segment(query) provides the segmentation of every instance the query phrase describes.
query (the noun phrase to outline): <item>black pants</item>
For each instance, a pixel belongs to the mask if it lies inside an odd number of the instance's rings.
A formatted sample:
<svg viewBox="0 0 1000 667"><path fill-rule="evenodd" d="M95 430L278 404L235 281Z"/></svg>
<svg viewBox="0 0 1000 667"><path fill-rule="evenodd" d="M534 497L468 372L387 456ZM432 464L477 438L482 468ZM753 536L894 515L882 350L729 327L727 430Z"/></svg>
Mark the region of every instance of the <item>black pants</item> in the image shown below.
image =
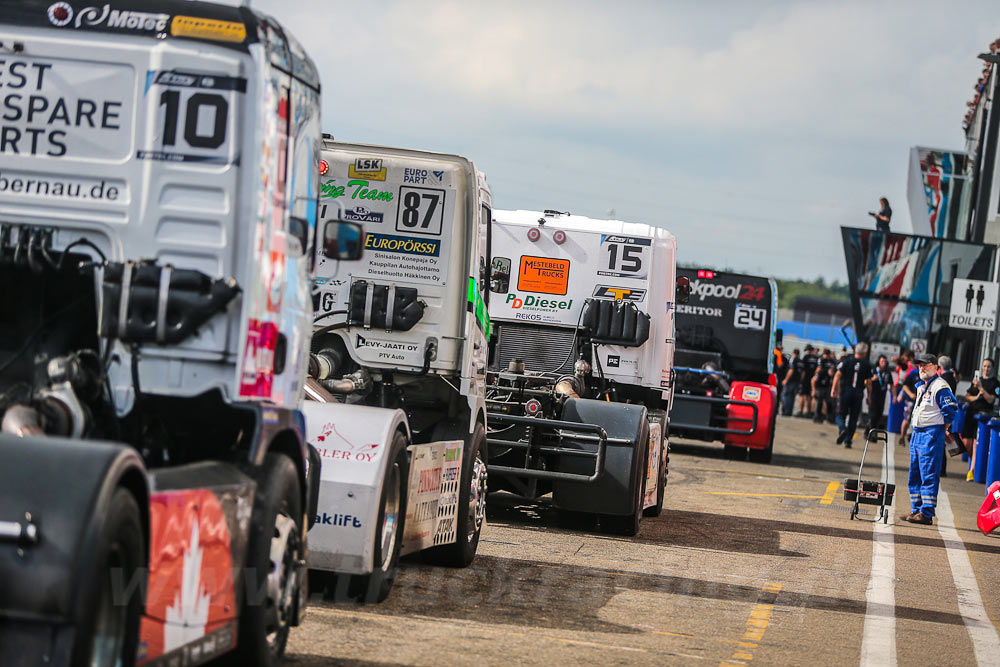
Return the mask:
<svg viewBox="0 0 1000 667"><path fill-rule="evenodd" d="M829 417L831 405L830 396L830 387L817 386L814 409L814 421L822 421L824 417Z"/></svg>
<svg viewBox="0 0 1000 667"><path fill-rule="evenodd" d="M868 429L881 429L883 422L883 414L885 403L885 396L884 394L880 397L876 396L870 405Z"/></svg>
<svg viewBox="0 0 1000 667"><path fill-rule="evenodd" d="M849 446L853 438L856 429L862 406L863 392L852 388L846 388L841 395L838 416L842 431L846 431L846 437L845 444Z"/></svg>

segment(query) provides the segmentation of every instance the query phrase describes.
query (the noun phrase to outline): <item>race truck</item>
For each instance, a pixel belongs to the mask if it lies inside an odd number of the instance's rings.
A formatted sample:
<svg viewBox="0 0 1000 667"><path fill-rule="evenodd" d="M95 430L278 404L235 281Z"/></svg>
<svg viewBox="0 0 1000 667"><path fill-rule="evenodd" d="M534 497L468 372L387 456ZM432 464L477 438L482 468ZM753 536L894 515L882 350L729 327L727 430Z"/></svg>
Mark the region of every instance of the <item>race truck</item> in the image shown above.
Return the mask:
<svg viewBox="0 0 1000 667"><path fill-rule="evenodd" d="M773 279L705 269L680 268L678 274L688 279L691 287L690 303L677 306L677 345L675 353L676 383L671 418L672 433L680 437L709 441L722 440L727 457L766 463L771 462L778 405L772 355L776 341L777 289Z"/></svg>
<svg viewBox="0 0 1000 667"><path fill-rule="evenodd" d="M377 602L389 593L401 555L420 551L427 561L463 568L474 560L485 515L487 471L485 380L490 323L483 296L487 282L491 197L484 177L467 158L412 150L336 142L326 137L320 162L319 243L340 246L336 225L343 221L364 225L364 256L358 261L319 260L315 289L316 327L312 342L310 399L304 405L309 440L324 458L316 523L310 533L309 565L317 585L328 596Z"/></svg>
<svg viewBox="0 0 1000 667"><path fill-rule="evenodd" d="M110 0L95 4L23 0L0 3L0 284L0 645L6 665L108 665L197 664L231 651L236 665L274 665L282 655L290 628L302 619L307 594L306 531L315 513L314 493L320 460L307 449L301 404L308 360L318 181L315 171L321 139L318 76L311 60L276 21L247 9L199 2Z"/></svg>
<svg viewBox="0 0 1000 667"><path fill-rule="evenodd" d="M685 292L675 281L676 238L665 229L614 220L597 220L550 210L543 211L496 211L494 215L491 254L490 312L494 325L487 393L490 488L535 500L550 493L561 524L590 527L596 518L602 531L635 535L642 515L655 516L661 512L668 467L668 409L671 398L675 300Z"/></svg>

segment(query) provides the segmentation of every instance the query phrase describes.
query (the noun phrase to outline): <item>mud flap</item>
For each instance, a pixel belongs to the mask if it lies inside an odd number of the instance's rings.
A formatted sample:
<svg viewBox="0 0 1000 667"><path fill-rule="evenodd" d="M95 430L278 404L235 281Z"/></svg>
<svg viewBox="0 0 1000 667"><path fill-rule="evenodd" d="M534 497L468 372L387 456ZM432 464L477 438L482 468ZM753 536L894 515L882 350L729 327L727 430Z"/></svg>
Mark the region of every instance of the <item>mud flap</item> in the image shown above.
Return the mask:
<svg viewBox="0 0 1000 667"><path fill-rule="evenodd" d="M663 432L661 422L653 420L649 425L649 454L647 458L645 492L643 500L643 510L656 504L658 487L661 470L662 451L666 444L663 438Z"/></svg>
<svg viewBox="0 0 1000 667"><path fill-rule="evenodd" d="M408 448L411 454L404 537L401 554L406 555L432 547L455 542L459 491L462 469L464 441L456 440L413 445Z"/></svg>
<svg viewBox="0 0 1000 667"><path fill-rule="evenodd" d="M647 409L643 405L605 402L596 400L570 398L565 403L561 417L563 421L601 425L606 430L608 437L604 475L594 483L559 481L553 482L553 505L559 509L601 514L626 515L633 511L637 485L641 485L643 477L646 473L647 460L639 460L644 447L638 445L643 425L647 418ZM589 474L593 468L592 460L576 456L556 457L556 469L562 472ZM596 451L597 443L567 439L560 445L569 448Z"/></svg>

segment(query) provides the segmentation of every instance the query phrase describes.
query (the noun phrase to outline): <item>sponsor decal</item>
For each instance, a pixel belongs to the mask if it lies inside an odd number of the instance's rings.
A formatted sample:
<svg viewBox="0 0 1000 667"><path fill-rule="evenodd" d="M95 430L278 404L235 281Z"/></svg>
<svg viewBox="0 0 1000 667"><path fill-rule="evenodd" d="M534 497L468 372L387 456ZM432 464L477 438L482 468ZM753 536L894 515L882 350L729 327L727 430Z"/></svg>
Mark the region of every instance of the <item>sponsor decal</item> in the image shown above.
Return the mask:
<svg viewBox="0 0 1000 667"><path fill-rule="evenodd" d="M387 168L383 166L383 159L359 158L348 167L348 177L355 179L363 179L381 181L385 181L387 176Z"/></svg>
<svg viewBox="0 0 1000 667"><path fill-rule="evenodd" d="M698 306L694 306L686 304L678 304L675 306L677 314L685 314L698 316L715 317L723 317L723 312L721 308L715 308Z"/></svg>
<svg viewBox="0 0 1000 667"><path fill-rule="evenodd" d="M374 339L356 334L355 346L357 349L372 348L410 352L414 352L419 351L420 347L418 344Z"/></svg>
<svg viewBox="0 0 1000 667"><path fill-rule="evenodd" d="M435 184L441 184L445 171L434 171L416 168L404 168L404 174L403 183L424 184L430 183Z"/></svg>
<svg viewBox="0 0 1000 667"><path fill-rule="evenodd" d="M72 8L67 2L56 2L48 7L47 14L49 20L54 26L61 27L66 25L72 20L74 12Z"/></svg>
<svg viewBox="0 0 1000 667"><path fill-rule="evenodd" d="M172 19L170 32L173 36L238 43L243 42L246 38L246 28L242 22L219 20L179 15Z"/></svg>
<svg viewBox="0 0 1000 667"><path fill-rule="evenodd" d="M393 193L386 191L381 191L375 188L369 188L370 180L358 179L349 180L345 185L336 184L336 179L330 179L320 185L320 198L339 198L349 193L352 200L393 201Z"/></svg>
<svg viewBox="0 0 1000 667"><path fill-rule="evenodd" d="M616 301L624 300L636 302L642 302L646 294L646 289L628 288L623 288L604 285L598 285L594 291L593 296L598 298L613 299Z"/></svg>
<svg viewBox="0 0 1000 667"><path fill-rule="evenodd" d="M265 398L270 397L274 378L274 357L278 336L278 328L274 323L251 318L248 323L247 336L244 347L244 359L239 396L246 398Z"/></svg>
<svg viewBox="0 0 1000 667"><path fill-rule="evenodd" d="M105 25L109 28L161 32L165 31L170 18L169 14L112 9L108 3L101 7L93 6L87 7L78 13L74 24L76 28Z"/></svg>
<svg viewBox="0 0 1000 667"><path fill-rule="evenodd" d="M666 389L670 388L671 384L670 380L665 379L661 379L660 383L660 387Z"/></svg>
<svg viewBox="0 0 1000 667"><path fill-rule="evenodd" d="M333 422L328 422L323 427L320 434L310 441L317 450L321 458L366 463L374 461L378 455L381 445L377 443L357 444L341 434Z"/></svg>
<svg viewBox="0 0 1000 667"><path fill-rule="evenodd" d="M760 400L761 395L761 391L759 387L744 386L742 389L742 400L748 401L752 401L756 402Z"/></svg>
<svg viewBox="0 0 1000 667"><path fill-rule="evenodd" d="M522 256L520 262L517 287L518 290L547 294L562 295L567 294L570 260L530 256Z"/></svg>
<svg viewBox="0 0 1000 667"><path fill-rule="evenodd" d="M619 355L609 355L607 358L607 366L610 368L619 368L621 363L621 359Z"/></svg>
<svg viewBox="0 0 1000 667"><path fill-rule="evenodd" d="M364 349L369 349L376 350L378 359L384 361L405 361L411 356L418 353L420 349L419 344L374 339L358 334L355 341L355 348L359 350Z"/></svg>
<svg viewBox="0 0 1000 667"><path fill-rule="evenodd" d="M607 243L651 246L653 240L649 238L634 237L630 237L622 235L601 235L601 244Z"/></svg>
<svg viewBox="0 0 1000 667"><path fill-rule="evenodd" d="M545 299L530 295L522 297L513 292L508 294L505 303L514 309L524 308L538 310L548 310L552 311L561 310L567 310L572 309L573 299L563 300Z"/></svg>
<svg viewBox="0 0 1000 667"><path fill-rule="evenodd" d="M413 238L387 234L369 233L365 239L365 249L369 250L403 254L438 257L440 255L441 241L437 240Z"/></svg>
<svg viewBox="0 0 1000 667"><path fill-rule="evenodd" d="M175 490L152 494L149 499L150 547L148 582L145 612L140 621L141 662L154 660L182 647L204 658L231 648L235 640L232 623L236 614L234 572L231 551L230 521L216 495L207 489ZM250 511L247 498L237 498L232 512Z"/></svg>
<svg viewBox="0 0 1000 667"><path fill-rule="evenodd" d="M315 520L315 525L322 525L337 526L359 528L363 525L361 519L348 514L343 514L322 512L321 514L317 514Z"/></svg>
<svg viewBox="0 0 1000 667"><path fill-rule="evenodd" d="M343 220L364 223L383 223L384 213L374 212L363 206L358 206L353 209L345 209L343 213Z"/></svg>
<svg viewBox="0 0 1000 667"><path fill-rule="evenodd" d="M709 281L695 279L690 282L692 296L697 296L700 302L708 298L719 298L731 300L754 301L761 301L765 299L768 289L764 286L756 287L739 283L735 285L725 285Z"/></svg>

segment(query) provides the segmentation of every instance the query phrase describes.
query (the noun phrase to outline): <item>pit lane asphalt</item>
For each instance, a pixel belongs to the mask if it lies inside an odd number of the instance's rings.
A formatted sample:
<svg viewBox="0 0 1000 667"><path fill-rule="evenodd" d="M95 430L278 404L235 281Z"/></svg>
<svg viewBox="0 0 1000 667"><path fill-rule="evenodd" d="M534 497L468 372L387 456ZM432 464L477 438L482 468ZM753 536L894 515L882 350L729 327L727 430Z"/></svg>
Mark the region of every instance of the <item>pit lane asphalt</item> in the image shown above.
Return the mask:
<svg viewBox="0 0 1000 667"><path fill-rule="evenodd" d="M638 537L624 538L557 528L552 507L523 505L506 495L491 496L486 526L475 562L465 570L444 569L406 559L389 599L377 605L340 604L313 599L305 623L291 632L287 664L401 665L676 664L860 665L866 616L869 622L869 650L894 648L897 665L974 665L978 663L969 629L969 591L963 591L964 615L944 539L938 527L901 523L899 515L909 510L906 483L909 456L905 447L894 447L897 495L890 518L894 544L889 577L895 588L892 606L867 601L873 558L873 524L849 520L849 504L843 500L843 478L856 475L864 439L860 434L850 450L834 445L835 427L793 418L780 418L776 433L774 462L770 465L725 460L721 444L673 440L664 512L659 518L644 518ZM1000 618L1000 535L983 536L975 527L976 514L984 496L984 486L964 481L964 466L953 458L941 487L949 498L958 537L968 557L988 620L979 622L977 634L996 632ZM879 479L879 449L866 460L865 479ZM1000 654L984 658L980 644L980 664L1000 664ZM960 546L951 543L952 561Z"/></svg>

